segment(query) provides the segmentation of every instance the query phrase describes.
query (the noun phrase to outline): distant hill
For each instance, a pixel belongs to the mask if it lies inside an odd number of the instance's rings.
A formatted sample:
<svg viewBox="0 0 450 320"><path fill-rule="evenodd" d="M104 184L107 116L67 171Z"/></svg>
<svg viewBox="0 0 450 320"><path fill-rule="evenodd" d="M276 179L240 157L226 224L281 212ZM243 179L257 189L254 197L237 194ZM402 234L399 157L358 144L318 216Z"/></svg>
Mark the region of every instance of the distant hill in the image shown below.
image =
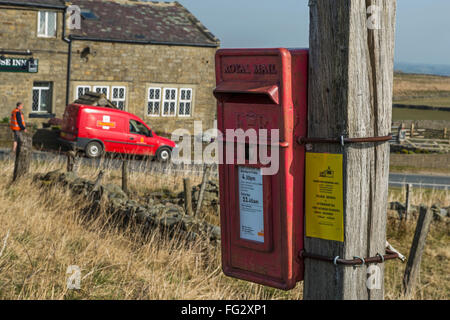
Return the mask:
<svg viewBox="0 0 450 320"><path fill-rule="evenodd" d="M396 72L412 73L419 74L439 75L442 76L450 76L450 65L443 65L423 64L419 64L407 63L397 62L394 68Z"/></svg>

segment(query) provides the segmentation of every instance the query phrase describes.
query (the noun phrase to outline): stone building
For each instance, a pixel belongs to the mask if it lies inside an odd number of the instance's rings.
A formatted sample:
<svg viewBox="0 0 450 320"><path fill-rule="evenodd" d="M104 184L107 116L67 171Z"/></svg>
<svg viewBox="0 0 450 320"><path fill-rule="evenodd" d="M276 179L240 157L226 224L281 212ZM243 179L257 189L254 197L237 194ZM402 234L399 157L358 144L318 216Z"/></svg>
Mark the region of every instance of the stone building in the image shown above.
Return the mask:
<svg viewBox="0 0 450 320"><path fill-rule="evenodd" d="M193 120L202 120L204 128L211 128L215 117L215 100L212 94L215 82L214 56L220 42L190 12L177 2L151 2L120 0L74 0L70 3L58 0L0 0L0 118L8 117L18 100L25 104L24 112L27 122L45 122L54 117L61 118L66 104L72 102L80 95L89 90L105 93L110 100L120 108L139 116L156 131L169 133L176 128L186 128L193 132Z"/></svg>

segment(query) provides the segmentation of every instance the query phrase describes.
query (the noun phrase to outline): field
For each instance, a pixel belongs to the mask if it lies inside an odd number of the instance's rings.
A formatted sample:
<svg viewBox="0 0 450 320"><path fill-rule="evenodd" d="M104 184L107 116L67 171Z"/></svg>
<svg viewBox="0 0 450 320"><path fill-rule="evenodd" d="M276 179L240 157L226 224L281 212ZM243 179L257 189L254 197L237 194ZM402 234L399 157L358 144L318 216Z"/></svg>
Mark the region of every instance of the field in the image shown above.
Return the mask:
<svg viewBox="0 0 450 320"><path fill-rule="evenodd" d="M394 103L403 104L411 104L416 105L420 104L432 106L450 107L450 77L414 74L396 73L394 75Z"/></svg>
<svg viewBox="0 0 450 320"><path fill-rule="evenodd" d="M15 185L9 185L13 161L0 161L0 173L4 178L0 183L0 299L302 299L302 284L290 293L225 277L221 271L220 248L200 240L191 243L181 238L170 239L158 232L153 233L145 239L132 229L123 230L109 225L106 218L101 216L94 221L88 221L79 214L84 204L83 199L74 196L60 188L54 188L46 191L42 190L28 178ZM450 254L448 221L432 224L425 252L421 282L412 299L450 299L450 284L448 272ZM183 175L177 174L165 176L131 173L129 184L132 192L138 199L149 192L167 189L181 191ZM390 212L388 227L388 238L392 245L407 256L414 231L414 223L402 224ZM387 299L401 299L401 283L405 265L398 261L390 261L387 265L385 282ZM413 203L439 203L449 206L450 198L448 192L415 192ZM68 290L66 284L68 278L67 267L75 264L81 268L81 290ZM60 163L44 163L33 162L32 169L33 173L50 171L62 167ZM92 179L98 174L99 168L80 168L80 176ZM120 185L120 171L106 171L106 180ZM402 190L390 190L390 200L404 201ZM217 213L207 209L204 213L209 221L218 223ZM200 182L200 177L193 177L195 183Z"/></svg>
<svg viewBox="0 0 450 320"><path fill-rule="evenodd" d="M411 120L443 120L450 121L450 111L430 110L413 109L407 108L392 108L392 121ZM410 100L405 103L410 105L413 104L415 100Z"/></svg>
<svg viewBox="0 0 450 320"><path fill-rule="evenodd" d="M411 109L393 108L393 121L404 120L450 120L450 81L450 77L416 74L394 73L394 95L393 104L428 106L433 107L448 108L449 111Z"/></svg>

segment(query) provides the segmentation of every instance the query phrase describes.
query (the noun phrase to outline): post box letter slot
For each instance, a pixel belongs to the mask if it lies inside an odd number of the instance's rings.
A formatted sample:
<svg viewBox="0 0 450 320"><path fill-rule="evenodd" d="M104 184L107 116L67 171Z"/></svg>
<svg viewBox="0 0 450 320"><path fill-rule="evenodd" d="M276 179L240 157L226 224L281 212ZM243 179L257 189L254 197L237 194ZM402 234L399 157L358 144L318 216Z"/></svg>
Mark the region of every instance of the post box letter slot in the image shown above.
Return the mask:
<svg viewBox="0 0 450 320"><path fill-rule="evenodd" d="M279 91L277 85L269 85L259 82L253 82L241 83L225 81L218 85L214 91L214 94L217 99L224 102L245 103L249 103L250 101L254 104L279 104Z"/></svg>

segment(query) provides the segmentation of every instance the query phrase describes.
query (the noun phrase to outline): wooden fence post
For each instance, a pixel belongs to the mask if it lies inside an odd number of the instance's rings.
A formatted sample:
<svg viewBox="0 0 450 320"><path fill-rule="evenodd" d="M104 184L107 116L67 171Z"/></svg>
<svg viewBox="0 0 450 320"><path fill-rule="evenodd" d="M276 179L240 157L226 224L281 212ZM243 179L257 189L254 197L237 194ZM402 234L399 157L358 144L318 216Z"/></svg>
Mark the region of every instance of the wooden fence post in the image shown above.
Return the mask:
<svg viewBox="0 0 450 320"><path fill-rule="evenodd" d="M128 193L128 161L125 159L123 159L122 164L122 189L127 195Z"/></svg>
<svg viewBox="0 0 450 320"><path fill-rule="evenodd" d="M185 210L186 214L191 216L193 215L192 202L192 187L190 178L184 178L183 182L184 184L184 190L185 206Z"/></svg>
<svg viewBox="0 0 450 320"><path fill-rule="evenodd" d="M404 293L406 297L410 297L417 282L419 276L420 270L420 266L423 253L426 241L433 215L432 209L424 207L420 207L420 213L413 241L408 259L403 281L404 289Z"/></svg>
<svg viewBox="0 0 450 320"><path fill-rule="evenodd" d="M18 134L19 136L16 152L15 164L14 168L13 177L13 182L19 178L27 174L29 171L32 154L32 136L25 132L20 131Z"/></svg>
<svg viewBox="0 0 450 320"><path fill-rule="evenodd" d="M408 219L408 217L411 207L411 196L412 188L413 188L412 184L407 184L406 187L406 195L405 212L405 221L409 220Z"/></svg>
<svg viewBox="0 0 450 320"><path fill-rule="evenodd" d="M201 211L202 204L203 200L204 193L206 186L206 184L208 180L209 172L211 165L206 165L205 163L204 169L201 186L200 189L199 195L197 201L197 203L195 215L198 217Z"/></svg>
<svg viewBox="0 0 450 320"><path fill-rule="evenodd" d="M393 68L396 1L367 0L310 0L310 32L308 126L308 137L313 138L337 138L341 136L353 138L389 135L391 126L393 81ZM351 259L355 256L366 257L384 253L386 241L386 212L389 166L389 144L372 142L341 146L337 144L313 144L311 152L328 153L342 153L344 160L343 176L344 212L344 242L305 237L305 252L333 257L339 256L344 259ZM366 284L367 278L367 266L357 268L338 266L318 260L305 259L304 299L384 299L384 265L379 263L381 284L379 289L369 290Z"/></svg>
<svg viewBox="0 0 450 320"><path fill-rule="evenodd" d="M66 152L67 160L67 172L71 172L75 170L76 154L74 150L73 150Z"/></svg>

